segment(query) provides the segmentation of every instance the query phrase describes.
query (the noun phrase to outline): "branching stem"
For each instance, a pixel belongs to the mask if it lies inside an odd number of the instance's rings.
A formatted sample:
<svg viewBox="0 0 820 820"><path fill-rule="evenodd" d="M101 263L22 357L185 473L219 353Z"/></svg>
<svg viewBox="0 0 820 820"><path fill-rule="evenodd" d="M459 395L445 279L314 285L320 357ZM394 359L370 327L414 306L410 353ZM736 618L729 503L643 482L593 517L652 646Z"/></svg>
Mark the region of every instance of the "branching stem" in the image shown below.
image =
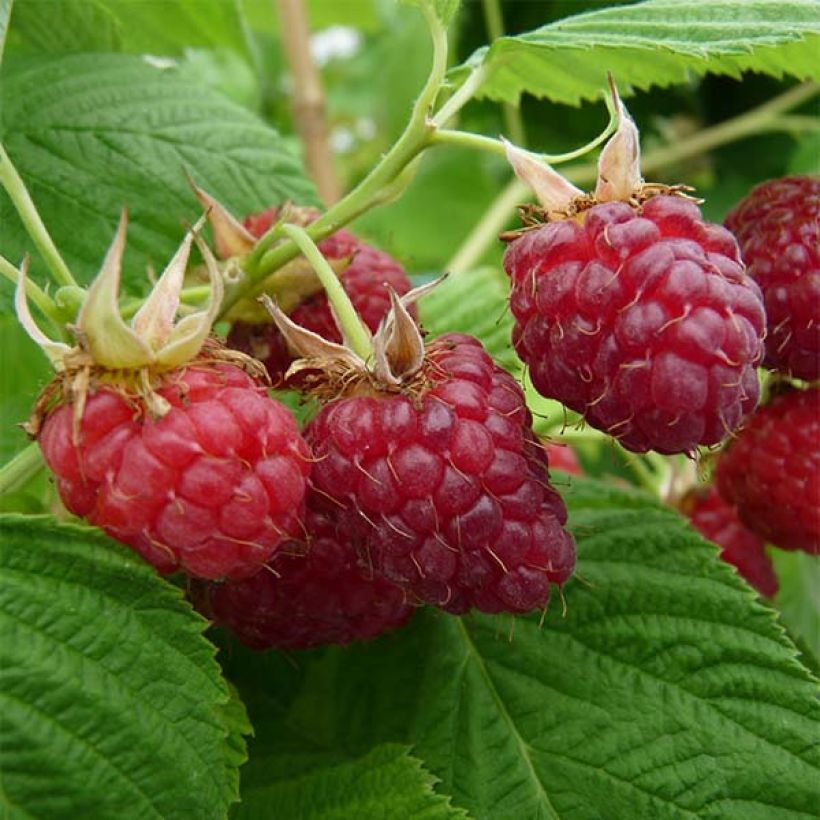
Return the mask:
<svg viewBox="0 0 820 820"><path fill-rule="evenodd" d="M27 231L49 268L56 283L62 286L78 286L74 278L52 240L21 177L12 163L2 144L0 144L0 182L14 205Z"/></svg>

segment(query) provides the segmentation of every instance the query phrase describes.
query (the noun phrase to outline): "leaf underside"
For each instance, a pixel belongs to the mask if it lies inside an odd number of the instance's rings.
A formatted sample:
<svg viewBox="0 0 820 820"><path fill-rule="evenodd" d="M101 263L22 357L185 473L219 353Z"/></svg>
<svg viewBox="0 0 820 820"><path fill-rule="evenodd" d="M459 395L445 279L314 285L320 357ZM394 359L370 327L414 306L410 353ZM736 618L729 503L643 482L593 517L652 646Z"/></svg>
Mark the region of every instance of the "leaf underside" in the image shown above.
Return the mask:
<svg viewBox="0 0 820 820"><path fill-rule="evenodd" d="M690 76L712 73L739 77L745 70L803 79L820 77L820 4L810 0L649 0L632 5L617 6L568 18L516 37L503 37L474 53L464 64L453 69L449 78L458 85L480 68L486 75L478 87L477 96L517 104L522 93L573 105L598 98L607 86L607 71L613 74L622 93L688 81Z"/></svg>

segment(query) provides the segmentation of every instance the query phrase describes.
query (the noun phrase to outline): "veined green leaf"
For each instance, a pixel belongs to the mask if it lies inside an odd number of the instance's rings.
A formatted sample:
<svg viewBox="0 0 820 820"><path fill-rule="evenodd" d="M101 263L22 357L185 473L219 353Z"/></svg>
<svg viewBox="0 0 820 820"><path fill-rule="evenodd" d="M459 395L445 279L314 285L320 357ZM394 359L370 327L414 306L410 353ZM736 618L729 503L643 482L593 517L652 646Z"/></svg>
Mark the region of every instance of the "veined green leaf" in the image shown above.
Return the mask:
<svg viewBox="0 0 820 820"><path fill-rule="evenodd" d="M193 613L178 589L168 584L131 552L89 528L58 524L48 517L0 516L0 701L0 767L3 773L0 810L38 818L119 817L222 818L238 793L238 766L245 757L241 734L248 729L240 704L231 703L211 646L201 635L206 623Z"/></svg>
<svg viewBox="0 0 820 820"><path fill-rule="evenodd" d="M706 818L761 820L814 817L818 803L819 770L817 686L769 608L681 517L638 492L614 489L596 482L575 480L565 491L578 544L579 568L564 590L567 614L556 600L544 619L473 616L461 619L430 611L419 613L409 627L378 642L301 658L302 677L296 698L283 703L271 724L261 729L271 745L284 732L294 732L330 749L368 749L380 742L412 743L413 751L442 782L437 788L478 818ZM240 685L252 689L265 679L245 667Z"/></svg>
<svg viewBox="0 0 820 820"><path fill-rule="evenodd" d="M575 105L586 99L596 99L607 84L607 71L612 73L624 95L631 89L682 83L692 74L718 73L738 77L744 70L800 78L820 77L820 4L812 0L648 0L638 4L613 7L571 17L516 37L504 37L479 50L451 72L450 79L458 85L474 72L482 72L475 96L518 104L521 93Z"/></svg>
<svg viewBox="0 0 820 820"><path fill-rule="evenodd" d="M436 793L433 788L437 780L422 766L422 761L410 755L407 747L385 743L357 759L346 759L320 752L306 753L304 748L281 755L254 759L248 772L243 774L242 802L235 815L238 820L266 820L271 817L271 807L275 806L277 816L291 820L381 820L388 817L428 820L455 820L467 818L465 811L452 807L448 798Z"/></svg>
<svg viewBox="0 0 820 820"><path fill-rule="evenodd" d="M134 56L117 53L7 60L0 84L0 137L28 188L45 224L75 276L85 284L96 274L115 230L121 207L128 206L130 216L124 280L125 287L140 292L147 286L146 265L162 270L180 243L186 226L201 216L201 208L186 180L186 173L238 215L289 199L303 203L314 203L314 192L291 148L280 135L248 111L171 68ZM16 261L32 246L8 198L0 192L0 253ZM43 273L37 256L32 257L33 270Z"/></svg>

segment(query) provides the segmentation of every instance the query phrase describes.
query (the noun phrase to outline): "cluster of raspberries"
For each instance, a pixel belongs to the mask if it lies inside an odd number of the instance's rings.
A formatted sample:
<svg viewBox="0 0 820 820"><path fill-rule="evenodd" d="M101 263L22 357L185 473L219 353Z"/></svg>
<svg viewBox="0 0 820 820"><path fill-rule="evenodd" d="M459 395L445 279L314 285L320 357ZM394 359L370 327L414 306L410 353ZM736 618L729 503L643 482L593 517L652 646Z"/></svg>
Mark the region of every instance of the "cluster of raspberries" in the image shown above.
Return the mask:
<svg viewBox="0 0 820 820"><path fill-rule="evenodd" d="M547 607L551 584L563 585L575 567L575 544L565 529L566 507L550 484L545 451L535 438L523 391L510 374L496 366L477 339L450 333L425 346L422 386L411 393L373 390L327 401L301 433L290 411L269 396L265 385L236 364L204 355L165 375L155 393L169 408L157 419L135 398L99 382L87 397L81 415L71 401L56 405L46 416L38 439L67 509L132 547L162 572L186 572L192 597L201 610L255 648L297 649L370 638L406 623L417 606L427 603L456 614L471 610L522 613ZM375 330L391 304L386 282L401 295L411 284L397 262L343 232L321 243L326 254L351 259L342 282L367 324ZM326 297L320 295L295 309L301 324L338 340ZM290 359L278 330L269 324L252 329L257 344L264 335L270 354L264 364L280 378ZM266 222L257 218L246 225L262 233ZM249 338L242 324L231 333L234 339Z"/></svg>

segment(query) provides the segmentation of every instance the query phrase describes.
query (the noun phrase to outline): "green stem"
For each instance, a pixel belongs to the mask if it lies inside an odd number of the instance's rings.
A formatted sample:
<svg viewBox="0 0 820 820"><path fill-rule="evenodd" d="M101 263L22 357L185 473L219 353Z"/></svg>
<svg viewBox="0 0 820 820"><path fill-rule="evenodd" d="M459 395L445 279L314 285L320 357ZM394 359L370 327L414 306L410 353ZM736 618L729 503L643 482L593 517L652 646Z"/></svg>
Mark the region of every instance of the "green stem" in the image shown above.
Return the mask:
<svg viewBox="0 0 820 820"><path fill-rule="evenodd" d="M0 146L0 182L14 205L27 231L49 268L56 283L62 286L78 286L66 264L60 255L44 224L24 183L1 143Z"/></svg>
<svg viewBox="0 0 820 820"><path fill-rule="evenodd" d="M661 480L658 476L647 464L642 457L636 454L619 447L623 455L625 464L633 473L638 481L639 485L655 497L660 497L661 484Z"/></svg>
<svg viewBox="0 0 820 820"><path fill-rule="evenodd" d="M526 135L523 121L519 107L510 103L502 103L502 110L506 132L510 140L515 144L521 147L526 146ZM482 0L485 23L490 44L504 36L504 26L502 10L499 0Z"/></svg>
<svg viewBox="0 0 820 820"><path fill-rule="evenodd" d="M424 3L421 8L427 20L433 44L433 59L429 76L415 104L409 121L402 135L382 159L356 187L309 226L306 232L312 240L317 241L333 233L362 213L396 195L396 180L419 153L429 145L434 126L429 116L444 80L447 61L447 45L446 32L435 13ZM292 240L270 248L256 263L251 265L242 281L227 291L221 309L222 316L239 299L253 295L268 275L298 255L298 247ZM409 177L404 177L405 183L409 183Z"/></svg>
<svg viewBox="0 0 820 820"><path fill-rule="evenodd" d="M322 284L338 320L342 326L343 336L353 351L365 361L372 357L373 348L371 339L339 279L308 234L304 229L298 226L285 224L281 230L294 242L310 263Z"/></svg>
<svg viewBox="0 0 820 820"><path fill-rule="evenodd" d="M445 103L432 119L432 123L437 127L443 127L475 94L487 77L487 68L483 65L471 72L465 81Z"/></svg>
<svg viewBox="0 0 820 820"><path fill-rule="evenodd" d="M780 116L785 112L811 99L820 92L820 85L810 82L796 86L762 105L736 117L703 130L681 142L658 148L644 155L641 162L643 173L647 175L723 145L759 133L764 130L791 131L790 117ZM490 205L484 215L465 239L445 268L453 276L473 269L478 262L497 239L497 235L506 225L516 206L533 199L530 189L514 177ZM597 177L597 163L586 163L568 167L561 172L564 177L578 186L592 185Z"/></svg>
<svg viewBox="0 0 820 820"><path fill-rule="evenodd" d="M26 278L26 293L29 299L35 304L42 314L52 321L59 327L63 322L58 307L51 298L31 279ZM20 276L20 271L4 257L0 256L0 274L16 286Z"/></svg>
<svg viewBox="0 0 820 820"><path fill-rule="evenodd" d="M0 495L14 492L21 489L38 474L44 466L41 450L36 443L31 443L0 468Z"/></svg>

